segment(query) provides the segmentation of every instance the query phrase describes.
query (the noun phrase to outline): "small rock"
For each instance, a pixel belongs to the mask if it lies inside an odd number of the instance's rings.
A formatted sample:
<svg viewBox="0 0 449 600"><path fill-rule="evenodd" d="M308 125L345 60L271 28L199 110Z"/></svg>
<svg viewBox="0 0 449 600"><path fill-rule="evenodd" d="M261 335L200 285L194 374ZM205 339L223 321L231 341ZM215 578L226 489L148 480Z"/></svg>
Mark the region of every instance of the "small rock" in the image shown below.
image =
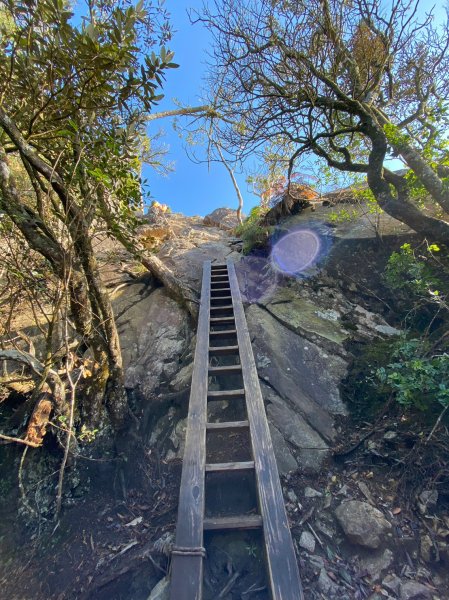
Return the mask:
<svg viewBox="0 0 449 600"><path fill-rule="evenodd" d="M169 600L170 590L170 582L168 578L164 577L153 589L150 594L147 600Z"/></svg>
<svg viewBox="0 0 449 600"><path fill-rule="evenodd" d="M137 517L125 525L125 527L134 527L138 525L143 522L143 517L141 516L139 517Z"/></svg>
<svg viewBox="0 0 449 600"><path fill-rule="evenodd" d="M304 491L304 496L307 498L323 497L321 496L324 495L320 492L310 487L306 487Z"/></svg>
<svg viewBox="0 0 449 600"><path fill-rule="evenodd" d="M321 592L328 595L338 592L338 586L331 580L326 571L323 567L320 571L320 573L317 584L318 587Z"/></svg>
<svg viewBox="0 0 449 600"><path fill-rule="evenodd" d="M398 595L401 584L401 580L400 579L397 575L393 574L389 574L382 580L382 584L384 588L388 591Z"/></svg>
<svg viewBox="0 0 449 600"><path fill-rule="evenodd" d="M293 503L297 503L298 501L298 499L294 491L292 490L288 490L286 496L287 494L287 498Z"/></svg>
<svg viewBox="0 0 449 600"><path fill-rule="evenodd" d="M418 582L412 581L408 581L400 585L400 600L424 600L432 598L432 593L431 589L424 585Z"/></svg>
<svg viewBox="0 0 449 600"><path fill-rule="evenodd" d="M421 537L420 546L421 557L422 557L424 561L428 563L435 562L436 558L436 554L434 545L431 538L427 533Z"/></svg>
<svg viewBox="0 0 449 600"><path fill-rule="evenodd" d="M418 507L420 511L423 515L427 514L428 510L435 507L438 501L438 490L424 490L419 496Z"/></svg>
<svg viewBox="0 0 449 600"><path fill-rule="evenodd" d="M381 577L383 573L389 569L393 561L394 557L393 552L387 549L383 552L377 553L372 556L365 557L360 560L360 564L362 571L366 571L370 576L373 582L377 582Z"/></svg>
<svg viewBox="0 0 449 600"><path fill-rule="evenodd" d="M299 545L310 553L312 554L314 553L316 544L315 539L311 533L307 531L303 531L300 536Z"/></svg>
<svg viewBox="0 0 449 600"><path fill-rule="evenodd" d="M339 495L347 497L348 495L349 489L347 485L345 484L341 486L341 487L336 493L336 495Z"/></svg>
<svg viewBox="0 0 449 600"><path fill-rule="evenodd" d="M391 441L397 438L397 433L393 431L388 431L383 435L384 440L389 441Z"/></svg>
<svg viewBox="0 0 449 600"><path fill-rule="evenodd" d="M375 325L374 329L380 333L389 336L395 336L400 335L401 331L396 328L392 327L388 325Z"/></svg>
<svg viewBox="0 0 449 600"><path fill-rule="evenodd" d="M362 481L358 481L357 484L359 488L363 494L370 504L374 505L375 503L370 491L367 485Z"/></svg>
<svg viewBox="0 0 449 600"><path fill-rule="evenodd" d="M322 557L315 555L308 555L308 560L313 567L316 568L321 569L319 570L324 569L324 560Z"/></svg>
<svg viewBox="0 0 449 600"><path fill-rule="evenodd" d="M372 549L376 549L380 546L382 539L391 528L391 524L387 521L382 513L368 503L354 500L345 501L335 510L335 514L343 530L348 538L354 543Z"/></svg>

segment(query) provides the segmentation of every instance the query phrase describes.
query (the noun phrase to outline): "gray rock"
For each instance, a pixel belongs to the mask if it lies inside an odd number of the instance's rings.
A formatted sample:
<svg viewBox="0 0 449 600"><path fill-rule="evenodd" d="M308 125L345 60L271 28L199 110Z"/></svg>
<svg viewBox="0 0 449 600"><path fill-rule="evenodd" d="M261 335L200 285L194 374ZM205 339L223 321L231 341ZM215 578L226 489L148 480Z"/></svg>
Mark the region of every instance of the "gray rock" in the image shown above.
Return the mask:
<svg viewBox="0 0 449 600"><path fill-rule="evenodd" d="M179 371L171 381L170 383L171 387L174 391L179 391L184 390L190 387L192 377L193 367L193 362L190 363L181 368Z"/></svg>
<svg viewBox="0 0 449 600"><path fill-rule="evenodd" d="M165 576L153 589L148 598L148 600L169 600L170 590L170 580Z"/></svg>
<svg viewBox="0 0 449 600"><path fill-rule="evenodd" d="M321 497L324 495L322 493L308 486L307 486L304 491L304 496L307 498L316 498Z"/></svg>
<svg viewBox="0 0 449 600"><path fill-rule="evenodd" d="M307 558L309 563L313 566L312 567L320 569L320 570L325 568L324 567L325 563L323 558L319 556L315 555L309 555Z"/></svg>
<svg viewBox="0 0 449 600"><path fill-rule="evenodd" d="M364 557L360 559L360 566L362 571L369 574L373 582L377 582L381 577L383 573L389 569L392 564L394 559L394 555L392 551L386 548L383 552L379 552L373 555Z"/></svg>
<svg viewBox="0 0 449 600"><path fill-rule="evenodd" d="M203 224L207 226L217 227L224 230L229 230L233 229L238 226L237 211L233 209L227 208L217 208L211 213L205 216L203 220Z"/></svg>
<svg viewBox="0 0 449 600"><path fill-rule="evenodd" d="M418 507L420 512L424 515L428 513L429 509L435 508L437 504L438 500L438 491L434 489L435 490L425 490L419 495L418 502Z"/></svg>
<svg viewBox="0 0 449 600"><path fill-rule="evenodd" d="M328 354L317 345L304 339L277 321L269 312L258 306L251 305L246 312L249 329L256 355L267 356L272 362L258 369L259 376L264 380L268 380L275 391L273 403L278 398L284 405L288 405L297 412L301 414L303 419L325 439L332 441L336 435L332 414L344 414L346 410L339 395L338 387L346 372L347 363L338 356ZM266 396L266 400L272 400Z"/></svg>
<svg viewBox="0 0 449 600"><path fill-rule="evenodd" d="M431 538L428 534L421 535L420 546L420 550L421 556L425 562L430 563L435 562L437 558L435 548Z"/></svg>
<svg viewBox="0 0 449 600"><path fill-rule="evenodd" d="M433 594L431 589L424 585L418 582L412 581L408 581L401 584L400 589L400 600L422 600L431 599Z"/></svg>
<svg viewBox="0 0 449 600"><path fill-rule="evenodd" d="M383 438L387 441L391 441L397 438L397 433L393 431L388 431L384 434Z"/></svg>
<svg viewBox="0 0 449 600"><path fill-rule="evenodd" d="M328 446L315 430L299 415L283 403L280 402L275 404L270 404L267 409L267 413L270 420L282 434L284 438L299 450L299 463L302 469L313 472L319 471L329 452Z"/></svg>
<svg viewBox="0 0 449 600"><path fill-rule="evenodd" d="M299 545L310 553L312 554L314 553L316 544L314 536L309 532L307 531L303 531L300 536Z"/></svg>
<svg viewBox="0 0 449 600"><path fill-rule="evenodd" d="M322 593L326 595L335 594L338 592L338 587L335 582L331 580L324 568L320 569L320 573L317 584L318 588Z"/></svg>
<svg viewBox="0 0 449 600"><path fill-rule="evenodd" d="M364 502L353 500L343 502L334 512L344 532L351 542L372 549L377 549L381 544L383 539L391 528L391 524L387 521L381 512L369 504Z"/></svg>
<svg viewBox="0 0 449 600"><path fill-rule="evenodd" d="M113 303L115 311L118 315L117 322L125 371L125 387L138 390L144 398L149 398L161 384L168 384L178 371L180 358L188 347L191 335L186 312L160 288L148 295L146 286L139 284L127 287Z"/></svg>
<svg viewBox="0 0 449 600"><path fill-rule="evenodd" d="M288 490L286 495L290 502L295 503L299 502L298 501L298 499L294 491L292 490Z"/></svg>
<svg viewBox="0 0 449 600"><path fill-rule="evenodd" d="M271 423L269 423L270 432L275 456L279 473L281 475L285 475L290 472L297 470L298 464L290 450L288 445L280 431Z"/></svg>
<svg viewBox="0 0 449 600"><path fill-rule="evenodd" d="M185 284L194 290L199 294L201 286L202 271L203 261L208 260L222 263L229 258L236 260L241 256L230 248L230 239L227 232L217 227L204 227L202 217L186 217L182 215L170 214L169 219L170 227L173 233L171 239L162 244L157 255L160 260Z"/></svg>
<svg viewBox="0 0 449 600"><path fill-rule="evenodd" d="M360 306L356 306L351 316L351 321L356 325L358 334L361 338L370 339L386 336L384 337L388 337L400 335L401 331L391 326L379 315L371 312Z"/></svg>
<svg viewBox="0 0 449 600"><path fill-rule="evenodd" d="M401 580L398 576L393 574L389 574L382 580L382 584L384 588L390 592L394 593L395 595L399 595L399 591L401 584Z"/></svg>

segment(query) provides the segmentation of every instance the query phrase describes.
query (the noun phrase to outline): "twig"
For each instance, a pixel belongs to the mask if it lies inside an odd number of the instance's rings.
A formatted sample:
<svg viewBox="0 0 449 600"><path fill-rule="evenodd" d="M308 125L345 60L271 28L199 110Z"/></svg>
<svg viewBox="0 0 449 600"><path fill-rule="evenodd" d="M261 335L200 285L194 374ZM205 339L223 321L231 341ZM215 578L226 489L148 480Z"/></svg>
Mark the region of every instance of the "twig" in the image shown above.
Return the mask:
<svg viewBox="0 0 449 600"><path fill-rule="evenodd" d="M41 446L41 443L37 443L29 441L24 439L8 436L0 433L0 439L5 441L9 443L13 443L13 442L22 444L30 447L37 448Z"/></svg>
<svg viewBox="0 0 449 600"><path fill-rule="evenodd" d="M19 467L18 474L18 483L22 501L24 505L29 512L35 516L37 516L36 512L31 506L28 502L25 491L22 478L23 470L24 463L28 449L26 446L22 455Z"/></svg>
<svg viewBox="0 0 449 600"><path fill-rule="evenodd" d="M317 534L313 528L310 523L307 523L307 525L311 531L313 535L318 542L323 549L324 547L324 546L322 542Z"/></svg>
<svg viewBox="0 0 449 600"><path fill-rule="evenodd" d="M445 413L448 409L449 408L449 404L444 407L444 408L441 412L437 419L437 420L430 433L426 439L426 444L428 443L438 427Z"/></svg>
<svg viewBox="0 0 449 600"><path fill-rule="evenodd" d="M150 554L147 554L147 556L150 561L155 568L160 571L165 575L167 575L167 571L164 568L157 564L157 563Z"/></svg>
<svg viewBox="0 0 449 600"><path fill-rule="evenodd" d="M230 578L227 583L218 596L219 600L225 597L235 584L236 580L240 577L240 572L236 571Z"/></svg>

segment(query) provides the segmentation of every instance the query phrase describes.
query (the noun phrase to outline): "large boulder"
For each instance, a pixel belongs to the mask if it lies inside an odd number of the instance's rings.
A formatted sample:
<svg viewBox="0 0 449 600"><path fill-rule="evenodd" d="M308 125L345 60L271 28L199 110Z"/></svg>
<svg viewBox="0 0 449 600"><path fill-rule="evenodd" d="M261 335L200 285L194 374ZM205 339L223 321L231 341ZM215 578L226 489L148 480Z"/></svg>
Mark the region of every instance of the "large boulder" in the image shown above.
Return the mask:
<svg viewBox="0 0 449 600"><path fill-rule="evenodd" d="M334 512L341 526L349 540L354 543L372 549L377 549L381 545L383 540L391 529L391 525L380 511L367 503L355 500L350 500L342 503Z"/></svg>
<svg viewBox="0 0 449 600"><path fill-rule="evenodd" d="M224 230L231 230L235 228L239 223L237 216L237 211L233 209L225 208L219 208L204 217L203 224L207 226L217 227Z"/></svg>
<svg viewBox="0 0 449 600"><path fill-rule="evenodd" d="M338 386L346 371L346 363L338 356L329 354L313 343L303 338L284 326L266 310L253 304L248 309L246 314L256 360L259 376L280 396L287 406L300 415L324 440L333 441L336 435L332 414L345 414L345 408L338 391Z"/></svg>
<svg viewBox="0 0 449 600"><path fill-rule="evenodd" d="M283 438L289 442L297 451L299 456L299 463L302 469L308 471L318 472L329 451L328 445L312 427L307 422L302 416L291 409L286 404L280 397L272 393L268 396L271 401L267 409L268 418L275 428L282 433ZM275 454L279 465L280 459L280 449L278 440L273 440L273 444L275 448ZM276 447L278 448L277 454Z"/></svg>
<svg viewBox="0 0 449 600"><path fill-rule="evenodd" d="M125 371L125 387L138 390L143 397L148 398L162 385L168 385L178 372L182 363L182 358L189 347L192 334L186 313L177 302L170 298L162 288L153 290L142 284L135 284L125 289L119 297L115 299L113 304L117 319Z"/></svg>

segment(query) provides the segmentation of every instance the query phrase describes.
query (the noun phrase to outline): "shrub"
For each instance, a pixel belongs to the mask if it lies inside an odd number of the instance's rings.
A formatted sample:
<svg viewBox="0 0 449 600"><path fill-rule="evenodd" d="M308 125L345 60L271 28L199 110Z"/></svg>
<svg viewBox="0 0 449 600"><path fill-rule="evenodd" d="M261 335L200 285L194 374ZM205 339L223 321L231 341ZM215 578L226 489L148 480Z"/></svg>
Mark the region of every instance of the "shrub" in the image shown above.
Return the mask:
<svg viewBox="0 0 449 600"><path fill-rule="evenodd" d="M396 401L405 406L414 406L421 410L427 409L436 402L445 407L449 405L449 357L448 353L433 354L429 351L428 344L419 339L409 339L403 338L396 346L387 365L376 370L376 376L387 392L393 393Z"/></svg>
<svg viewBox="0 0 449 600"><path fill-rule="evenodd" d="M235 228L235 234L243 239L243 253L248 254L253 248L264 247L267 243L272 231L271 227L261 225L261 220L268 210L260 206L254 206L251 210L248 216L243 223Z"/></svg>

